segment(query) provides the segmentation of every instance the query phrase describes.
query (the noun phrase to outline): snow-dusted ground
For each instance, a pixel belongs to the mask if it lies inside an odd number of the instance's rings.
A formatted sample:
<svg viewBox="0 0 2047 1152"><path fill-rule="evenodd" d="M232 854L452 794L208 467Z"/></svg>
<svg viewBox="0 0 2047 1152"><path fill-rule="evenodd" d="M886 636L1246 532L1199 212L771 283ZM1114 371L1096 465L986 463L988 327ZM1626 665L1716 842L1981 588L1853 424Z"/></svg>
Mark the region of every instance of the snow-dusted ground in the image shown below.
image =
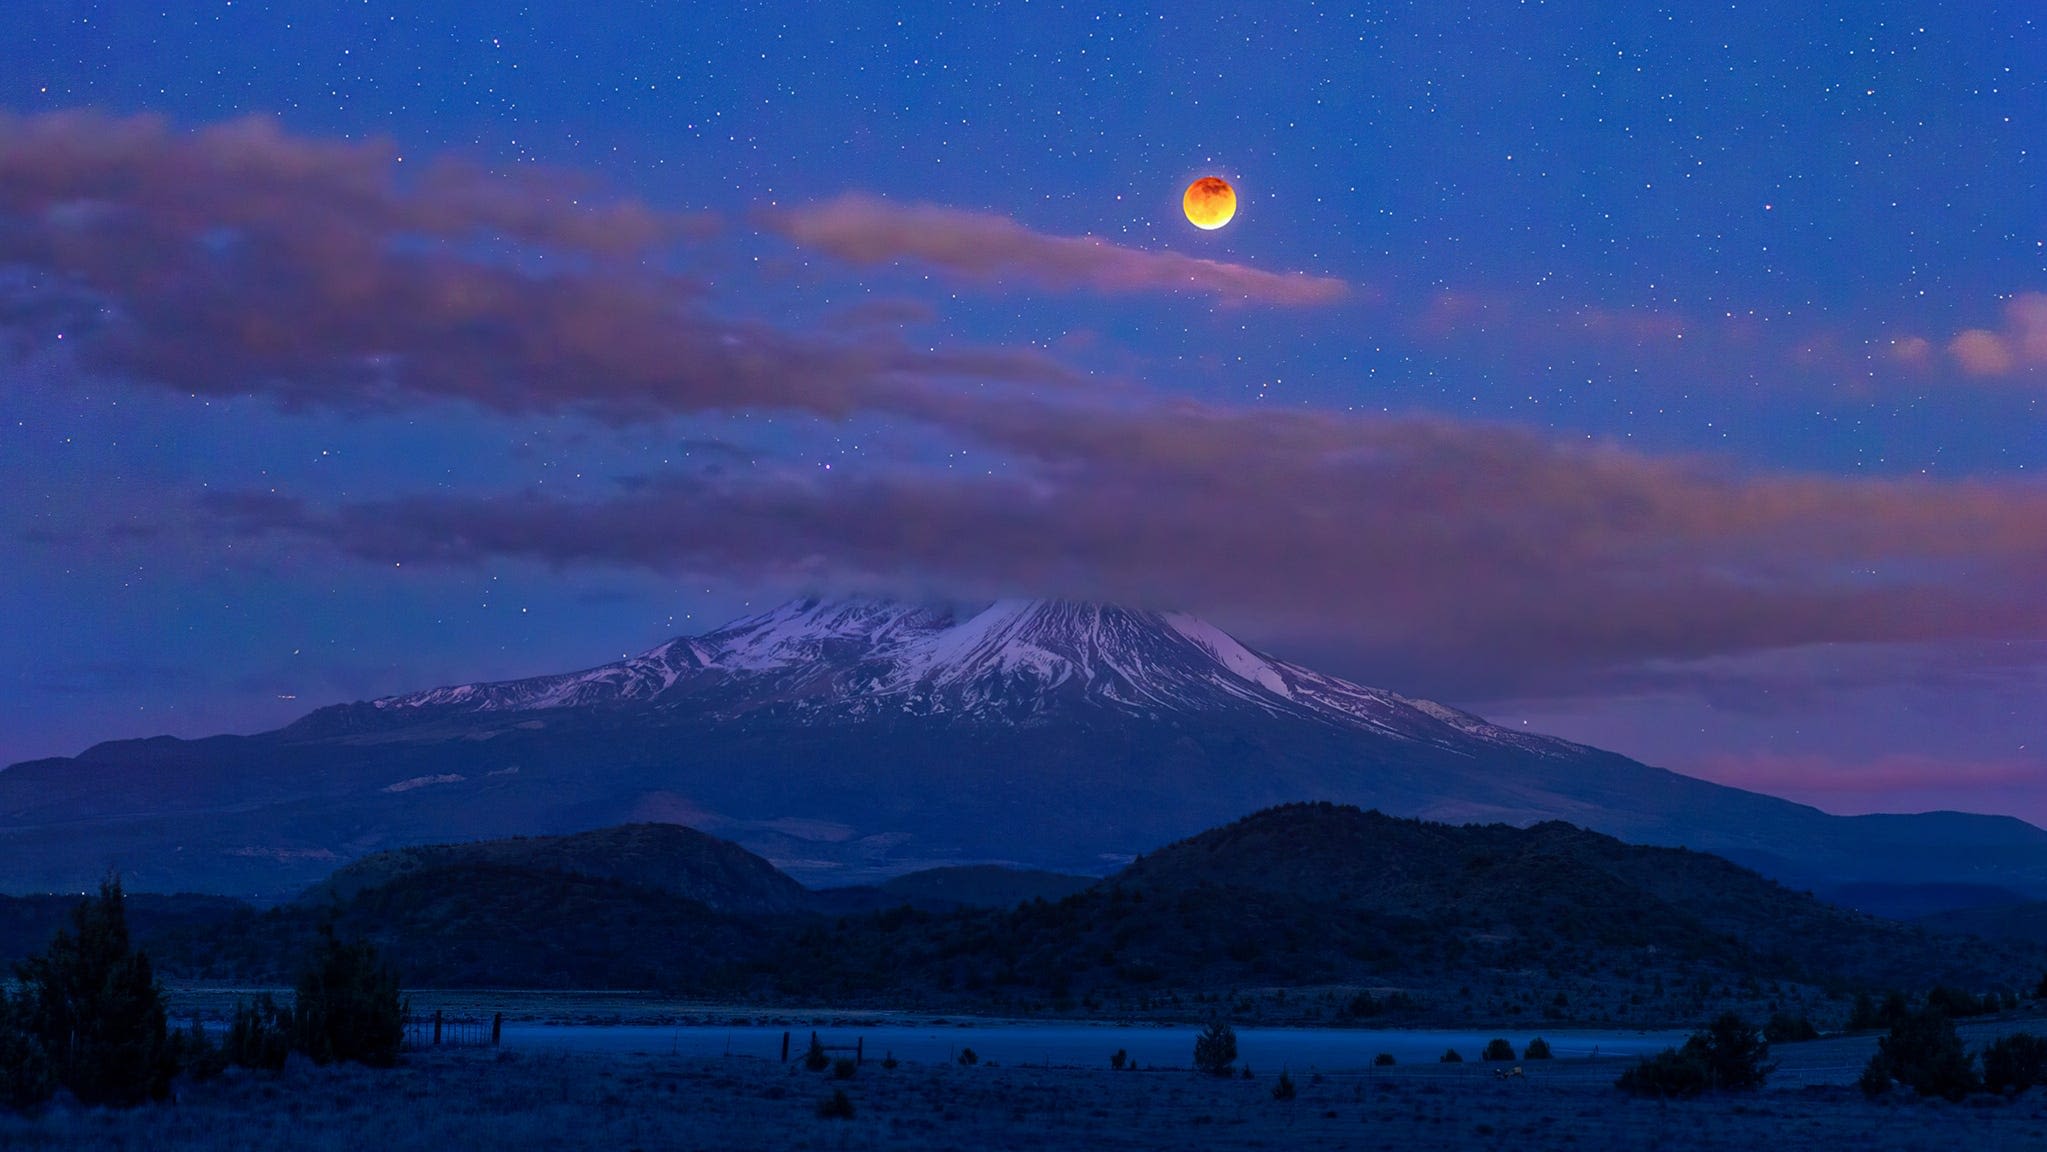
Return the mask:
<svg viewBox="0 0 2047 1152"><path fill-rule="evenodd" d="M1053 1022L1027 1023L955 1021L946 1024L846 1022L814 1028L803 1024L718 1026L506 1024L503 1045L514 1050L595 1053L663 1052L683 1056L735 1055L777 1059L784 1031L801 1050L815 1031L828 1044L863 1042L865 1051L877 1059L888 1053L916 1063L947 1062L968 1046L984 1057L1020 1064L1093 1067L1119 1048L1141 1064L1163 1068L1187 1066L1198 1026L1150 1026ZM1543 1035L1558 1059L1640 1056L1684 1041L1684 1032L1533 1030L1425 1030L1238 1027L1240 1059L1256 1068L1353 1072L1370 1070L1378 1053L1389 1053L1402 1065L1435 1063L1448 1048L1475 1062L1490 1039L1500 1036L1522 1050L1532 1036Z"/></svg>
<svg viewBox="0 0 2047 1152"><path fill-rule="evenodd" d="M1299 1095L1287 1102L1271 1096L1279 1068L1256 1066L1256 1079L1215 1079L1180 1070L1039 1067L999 1061L971 1067L905 1061L892 1070L870 1061L845 1080L755 1057L540 1053L501 1049L445 1049L412 1055L393 1071L297 1064L278 1075L239 1073L207 1084L182 1086L178 1104L117 1113L54 1109L31 1119L0 1115L0 1148L196 1152L270 1148L333 1152L547 1148L565 1152L686 1149L777 1152L799 1149L977 1150L1274 1148L1757 1152L1899 1152L1941 1149L2034 1149L2047 1147L2047 1092L2036 1090L2013 1102L1872 1104L1849 1086L1770 1088L1751 1095L1675 1102L1628 1099L1610 1086L1625 1060L1563 1060L1525 1064L1522 1079L1499 1079L1487 1064L1415 1065L1345 1074L1292 1071ZM855 1109L852 1119L821 1119L816 1106L841 1090Z"/></svg>

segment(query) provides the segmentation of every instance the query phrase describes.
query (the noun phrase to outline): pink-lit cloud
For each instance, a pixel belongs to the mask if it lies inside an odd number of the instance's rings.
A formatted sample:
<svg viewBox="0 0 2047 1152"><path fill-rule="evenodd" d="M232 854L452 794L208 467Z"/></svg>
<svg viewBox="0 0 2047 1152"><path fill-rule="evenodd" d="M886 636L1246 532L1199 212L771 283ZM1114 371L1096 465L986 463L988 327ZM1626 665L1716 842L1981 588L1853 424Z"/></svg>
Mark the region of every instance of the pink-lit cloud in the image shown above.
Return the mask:
<svg viewBox="0 0 2047 1152"><path fill-rule="evenodd" d="M1952 363L1968 376L1983 378L2000 378L2047 368L2047 292L2021 292L2004 304L2002 325L1996 328L1977 327L1963 330L1946 341L1944 349ZM1933 342L1922 336L1907 336L1892 340L1892 356L1908 364L1923 364L1929 359Z"/></svg>
<svg viewBox="0 0 2047 1152"><path fill-rule="evenodd" d="M61 295L80 301L68 334L90 364L141 382L202 394L262 393L289 405L364 408L450 399L505 413L574 410L613 420L645 420L710 409L785 408L830 416L916 404L920 393L961 377L1058 383L1066 374L1035 353L915 346L873 325L800 333L731 317L709 306L700 280L668 270L714 227L703 218L600 197L564 175L497 176L456 162L408 163L393 144L307 140L256 119L185 131L152 117L122 119L78 113L0 119L0 263L33 272L44 293L0 310L0 326L35 322L28 310Z"/></svg>
<svg viewBox="0 0 2047 1152"><path fill-rule="evenodd" d="M1931 363L1933 352L1932 343L1928 339L1918 336L1901 336L1889 342L1889 354L1893 360L1916 367L1923 367Z"/></svg>
<svg viewBox="0 0 2047 1152"><path fill-rule="evenodd" d="M1948 345L1948 352L1965 372L1978 376L2000 376L2009 373L2017 366L2018 360L2009 344L1999 334L1983 329L1965 330L1953 338Z"/></svg>
<svg viewBox="0 0 2047 1152"><path fill-rule="evenodd" d="M859 266L905 261L923 264L982 283L1013 284L1020 281L1055 290L1084 290L1111 295L1183 291L1235 301L1288 306L1321 305L1343 298L1351 290L1345 281L1333 277L1276 273L1236 263L1126 247L1091 236L1063 236L1036 232L1007 217L921 203L901 203L862 194L847 194L807 207L762 214L764 224L794 242Z"/></svg>

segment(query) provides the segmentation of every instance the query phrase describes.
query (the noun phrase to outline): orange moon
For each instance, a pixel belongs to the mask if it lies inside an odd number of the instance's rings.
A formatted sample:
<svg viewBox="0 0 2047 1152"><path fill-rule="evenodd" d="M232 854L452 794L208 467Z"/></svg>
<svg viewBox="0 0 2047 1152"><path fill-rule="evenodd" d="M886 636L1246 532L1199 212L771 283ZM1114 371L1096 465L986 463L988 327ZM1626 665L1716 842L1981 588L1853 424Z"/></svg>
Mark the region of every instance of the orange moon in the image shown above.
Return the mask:
<svg viewBox="0 0 2047 1152"><path fill-rule="evenodd" d="M1230 222L1236 212L1237 200L1235 191L1227 181L1219 177L1207 176L1196 180L1188 186L1183 198L1183 207L1188 220L1196 226L1205 230L1219 229Z"/></svg>

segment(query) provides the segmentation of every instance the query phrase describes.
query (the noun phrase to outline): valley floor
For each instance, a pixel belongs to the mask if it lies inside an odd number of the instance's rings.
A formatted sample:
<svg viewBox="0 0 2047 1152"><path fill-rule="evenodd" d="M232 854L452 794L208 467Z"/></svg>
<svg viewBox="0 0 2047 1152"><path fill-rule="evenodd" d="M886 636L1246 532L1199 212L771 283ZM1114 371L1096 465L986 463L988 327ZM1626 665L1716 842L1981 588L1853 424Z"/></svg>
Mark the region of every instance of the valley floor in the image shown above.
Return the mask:
<svg viewBox="0 0 2047 1152"><path fill-rule="evenodd" d="M123 1113L54 1108L37 1117L0 1116L0 1148L188 1152L290 1149L337 1152L539 1148L615 1152L664 1149L939 1149L1248 1148L1698 1150L1797 1152L1801 1150L2037 1149L2047 1147L2047 1091L2036 1090L2014 1101L1869 1103L1839 1075L1871 1041L1864 1039L1782 1047L1783 1070L1761 1094L1686 1102L1625 1099L1610 1086L1625 1061L1580 1060L1527 1063L1525 1080L1501 1080L1487 1064L1416 1065L1321 1077L1297 1071L1298 1098L1282 1103L1270 1095L1277 1069L1260 1069L1255 1080L1205 1078L1189 1072L904 1063L890 1070L870 1060L849 1081L757 1059L443 1049L410 1054L396 1070L293 1065L278 1075L237 1072L208 1084L184 1086L178 1103ZM841 1088L856 1109L852 1119L819 1119L815 1108Z"/></svg>

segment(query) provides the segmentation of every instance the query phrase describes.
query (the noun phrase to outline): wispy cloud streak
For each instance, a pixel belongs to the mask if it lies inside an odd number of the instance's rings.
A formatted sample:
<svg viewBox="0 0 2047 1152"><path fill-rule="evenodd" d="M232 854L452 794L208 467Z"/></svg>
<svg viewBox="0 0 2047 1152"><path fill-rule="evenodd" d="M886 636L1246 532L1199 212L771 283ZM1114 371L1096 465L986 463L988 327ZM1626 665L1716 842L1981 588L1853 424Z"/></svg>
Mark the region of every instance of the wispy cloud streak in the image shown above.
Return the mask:
<svg viewBox="0 0 2047 1152"><path fill-rule="evenodd" d="M860 266L903 261L920 263L979 282L1008 285L1023 281L1051 290L1083 290L1110 295L1186 291L1232 301L1288 306L1322 305L1339 300L1351 291L1347 282L1333 277L1275 273L1241 264L1121 246L1092 236L1059 236L1033 231L1007 217L921 203L900 203L862 194L848 194L810 206L762 214L765 225L796 243Z"/></svg>

